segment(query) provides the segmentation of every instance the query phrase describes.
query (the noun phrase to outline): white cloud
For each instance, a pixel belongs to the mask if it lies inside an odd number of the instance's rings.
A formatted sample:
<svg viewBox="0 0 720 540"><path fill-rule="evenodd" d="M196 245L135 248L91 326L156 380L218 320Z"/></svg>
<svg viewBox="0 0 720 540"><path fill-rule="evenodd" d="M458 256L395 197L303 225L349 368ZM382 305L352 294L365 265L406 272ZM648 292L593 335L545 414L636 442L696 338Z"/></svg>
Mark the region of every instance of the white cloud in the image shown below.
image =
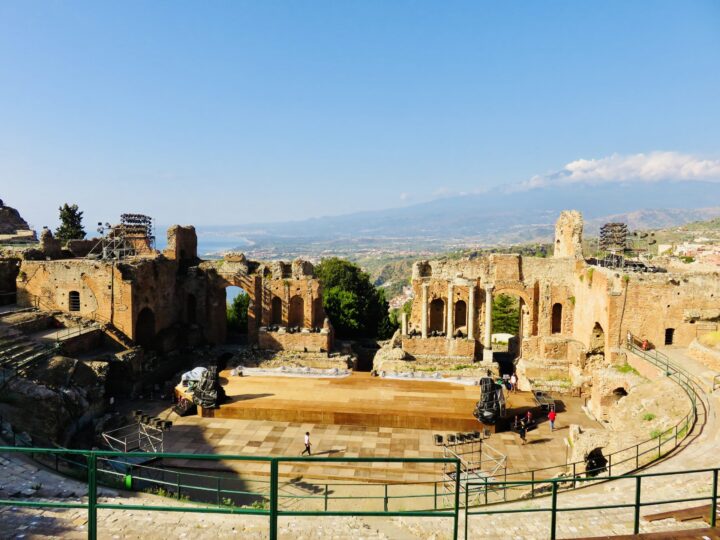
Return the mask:
<svg viewBox="0 0 720 540"><path fill-rule="evenodd" d="M720 181L720 160L701 159L691 155L674 152L664 152L658 151L645 154L623 155L617 154L597 159L578 159L567 164L559 171L542 175L537 175L519 185L520 190L543 186L582 183L592 184L633 181L648 182L655 182L667 180L680 181Z"/></svg>
<svg viewBox="0 0 720 540"><path fill-rule="evenodd" d="M408 201L410 198L410 194L406 192L402 192L400 195L400 200L404 202Z"/></svg>

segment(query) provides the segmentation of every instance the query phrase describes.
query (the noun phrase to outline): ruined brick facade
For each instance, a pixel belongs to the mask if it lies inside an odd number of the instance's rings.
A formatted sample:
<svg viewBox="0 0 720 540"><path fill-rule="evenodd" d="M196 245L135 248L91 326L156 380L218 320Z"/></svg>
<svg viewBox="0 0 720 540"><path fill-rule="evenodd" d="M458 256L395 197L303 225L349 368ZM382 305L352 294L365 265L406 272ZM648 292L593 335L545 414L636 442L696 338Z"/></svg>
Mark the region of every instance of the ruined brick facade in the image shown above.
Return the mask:
<svg viewBox="0 0 720 540"><path fill-rule="evenodd" d="M581 256L582 218L578 212L562 212L556 227L555 252L552 258L525 257L518 255L495 254L471 260L418 261L414 266L412 283L414 298L410 317L403 329L402 348L408 355L416 357L460 357L468 360L480 358L481 350L485 359L492 355L490 308L492 300L498 293L519 296L521 309L519 338L521 360L518 366L522 381L527 385L534 380L565 379L569 386L579 387L586 382L592 369L621 361L622 354L619 348L629 332L653 346L663 346L667 342L687 346L702 332L716 329L720 321L720 281L718 272L640 273L623 274L618 271L589 265Z"/></svg>
<svg viewBox="0 0 720 540"><path fill-rule="evenodd" d="M249 295L248 334L250 343L269 348L315 351L329 351L332 346L333 331L322 309L322 291L311 264L305 261L263 263L247 260L243 254L228 254L223 260L201 261L197 256L197 239L194 227L172 226L168 232L168 247L161 253L138 244L137 255L119 260L69 257L56 251L51 241L45 243L54 250L47 256L21 260L16 280L18 304L71 314L112 326L137 344L168 350L192 338L193 342L223 343L226 338L226 286L239 286Z"/></svg>

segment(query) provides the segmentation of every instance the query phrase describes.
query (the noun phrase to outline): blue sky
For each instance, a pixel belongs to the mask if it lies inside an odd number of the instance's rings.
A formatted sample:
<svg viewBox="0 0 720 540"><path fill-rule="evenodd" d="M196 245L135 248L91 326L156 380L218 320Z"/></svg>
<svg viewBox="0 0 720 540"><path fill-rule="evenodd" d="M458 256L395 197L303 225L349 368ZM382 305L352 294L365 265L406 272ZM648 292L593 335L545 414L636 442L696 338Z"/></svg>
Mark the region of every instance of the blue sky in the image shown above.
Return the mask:
<svg viewBox="0 0 720 540"><path fill-rule="evenodd" d="M619 160L638 155L679 156L681 170L716 170L720 163L720 12L719 2L419 2L388 1L276 2L34 2L5 0L0 5L0 198L19 209L34 226L55 225L58 205L66 201L79 203L89 223L115 220L122 211L146 212L162 223L227 224L294 219L411 204L442 196L551 177L579 160Z"/></svg>

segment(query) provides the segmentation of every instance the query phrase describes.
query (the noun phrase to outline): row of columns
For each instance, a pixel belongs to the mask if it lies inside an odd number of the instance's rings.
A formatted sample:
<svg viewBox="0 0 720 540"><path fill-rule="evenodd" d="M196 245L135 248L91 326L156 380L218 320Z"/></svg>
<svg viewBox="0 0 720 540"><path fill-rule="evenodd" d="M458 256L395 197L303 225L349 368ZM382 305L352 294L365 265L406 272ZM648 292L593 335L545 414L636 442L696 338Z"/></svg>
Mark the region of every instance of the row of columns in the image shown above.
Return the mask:
<svg viewBox="0 0 720 540"><path fill-rule="evenodd" d="M492 318L493 286L490 285L485 287L485 327L484 344L486 349L489 349L492 336ZM475 285L468 285L468 291L467 314L467 340L474 340L475 327L474 329L475 319L474 315L475 307ZM446 331L447 339L453 339L453 335L455 330L454 322L454 284L450 281L448 284L447 318ZM421 334L423 338L428 338L428 313L429 309L428 300L428 294L429 284L423 282L422 289ZM405 317L403 320L403 333L407 334L407 322Z"/></svg>

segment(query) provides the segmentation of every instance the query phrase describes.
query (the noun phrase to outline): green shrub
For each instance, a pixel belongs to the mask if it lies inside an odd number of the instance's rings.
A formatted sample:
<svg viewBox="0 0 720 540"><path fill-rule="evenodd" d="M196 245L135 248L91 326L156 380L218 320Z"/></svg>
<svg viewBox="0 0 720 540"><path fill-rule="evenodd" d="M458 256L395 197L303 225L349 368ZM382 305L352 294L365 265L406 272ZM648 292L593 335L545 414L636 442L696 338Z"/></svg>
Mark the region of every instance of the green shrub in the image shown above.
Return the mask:
<svg viewBox="0 0 720 540"><path fill-rule="evenodd" d="M646 421L651 421L655 419L656 417L656 415L652 413L645 413L647 414L643 415L643 420Z"/></svg>

